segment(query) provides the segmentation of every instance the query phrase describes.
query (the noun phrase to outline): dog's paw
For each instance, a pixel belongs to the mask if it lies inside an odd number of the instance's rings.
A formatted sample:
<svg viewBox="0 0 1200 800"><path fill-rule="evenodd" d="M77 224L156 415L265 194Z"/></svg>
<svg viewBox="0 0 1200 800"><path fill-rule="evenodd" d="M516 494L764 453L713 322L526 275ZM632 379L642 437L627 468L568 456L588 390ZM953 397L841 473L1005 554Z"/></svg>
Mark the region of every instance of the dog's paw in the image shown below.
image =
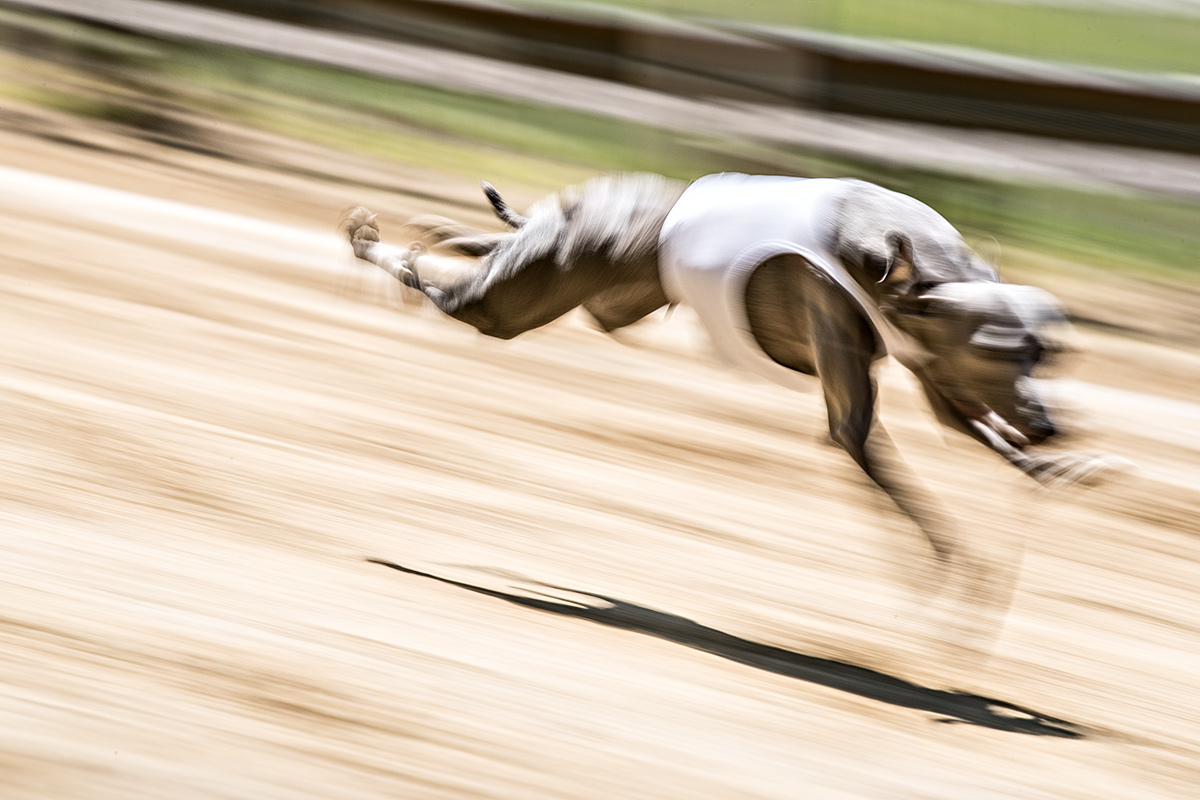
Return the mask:
<svg viewBox="0 0 1200 800"><path fill-rule="evenodd" d="M1057 490L1077 485L1086 486L1095 486L1116 474L1132 470L1134 465L1126 459L1111 455L1094 455L1074 452L1034 457L1027 472L1044 487L1051 490Z"/></svg>
<svg viewBox="0 0 1200 800"><path fill-rule="evenodd" d="M380 241L379 229L377 221L377 216L364 207L360 206L349 210L343 216L341 227L346 233L357 257L364 258L366 254L366 248L372 244Z"/></svg>

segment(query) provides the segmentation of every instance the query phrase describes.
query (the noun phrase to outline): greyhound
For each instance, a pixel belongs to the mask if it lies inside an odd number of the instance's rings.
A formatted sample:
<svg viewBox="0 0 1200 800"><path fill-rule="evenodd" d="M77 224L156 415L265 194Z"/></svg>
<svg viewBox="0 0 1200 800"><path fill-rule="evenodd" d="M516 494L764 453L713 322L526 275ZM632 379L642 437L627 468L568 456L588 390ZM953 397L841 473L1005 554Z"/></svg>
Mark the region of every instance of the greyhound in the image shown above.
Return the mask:
<svg viewBox="0 0 1200 800"><path fill-rule="evenodd" d="M1033 369L1066 347L1052 331L1066 319L1059 301L1041 289L1004 283L941 215L916 199L864 181L719 174L687 184L648 174L621 174L593 179L539 201L524 215L516 213L488 183L483 190L508 232L488 234L433 215L416 217L406 224L417 240L405 248L382 244L375 215L360 206L347 213L343 224L356 256L379 266L449 315L489 336L507 339L546 324L580 305L606 333L630 325L662 307L685 302L695 308L720 354L749 370L797 388L816 381L824 392L831 437L922 531L940 560L955 556L955 538L946 515L904 467L876 415L875 364L889 352L915 375L938 421L987 447L1042 484L1067 483L1090 476L1107 466L1101 459L1075 454L1038 454L1029 449L1059 434L1033 380ZM453 267L471 258L468 272Z"/></svg>

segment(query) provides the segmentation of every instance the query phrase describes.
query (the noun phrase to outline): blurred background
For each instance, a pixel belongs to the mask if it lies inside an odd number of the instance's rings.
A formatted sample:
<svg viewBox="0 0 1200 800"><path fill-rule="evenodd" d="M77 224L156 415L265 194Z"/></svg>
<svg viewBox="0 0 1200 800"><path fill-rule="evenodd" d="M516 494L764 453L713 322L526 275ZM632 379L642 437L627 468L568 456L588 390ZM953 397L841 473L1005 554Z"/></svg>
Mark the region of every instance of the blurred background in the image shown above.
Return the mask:
<svg viewBox="0 0 1200 800"><path fill-rule="evenodd" d="M97 129L227 160L250 160L286 170L321 171L320 161L262 143L265 136L368 157L381 165L413 165L528 190L527 198L602 170L648 170L685 178L720 170L859 176L922 197L969 233L1107 275L1190 282L1200 233L1200 5L1189 0L1077 2L822 0L807 3L769 2L480 3L403 0L335 3L289 0L176 4L118 0L17 0L1 3L3 125L69 139ZM1173 332L1196 336L1193 314L1171 321ZM44 111L62 113L69 124L45 122ZM1020 271L1026 259L1013 257L1004 265ZM1095 308L1105 322L1114 309Z"/></svg>
<svg viewBox="0 0 1200 800"><path fill-rule="evenodd" d="M175 798L511 798L545 800L790 798L1193 798L1200 781L1200 589L1200 267L1200 0L631 0L597 3L466 0L0 0L0 720L0 796L5 800ZM925 545L828 439L821 399L737 380L716 368L681 312L647 320L612 341L572 316L506 344L372 293L395 283L354 261L336 227L342 210L361 203L379 212L385 241L417 212L498 228L477 185L484 178L521 209L549 192L613 170L646 170L688 180L718 170L866 178L918 197L948 217L1009 280L1045 287L1063 299L1087 349L1067 385L1088 448L1132 459L1138 469L1092 491L1040 492L1004 463L935 429L905 372L881 367L881 416L908 461L997 571L980 652L953 633L969 614L947 602Z"/></svg>

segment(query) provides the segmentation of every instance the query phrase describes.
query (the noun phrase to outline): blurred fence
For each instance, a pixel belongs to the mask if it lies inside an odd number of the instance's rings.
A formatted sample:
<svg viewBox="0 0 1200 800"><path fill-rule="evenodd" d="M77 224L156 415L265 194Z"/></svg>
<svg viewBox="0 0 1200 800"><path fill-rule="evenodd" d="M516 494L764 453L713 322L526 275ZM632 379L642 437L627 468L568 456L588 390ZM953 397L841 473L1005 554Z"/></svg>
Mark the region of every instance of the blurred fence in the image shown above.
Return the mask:
<svg viewBox="0 0 1200 800"><path fill-rule="evenodd" d="M1090 70L965 50L936 51L799 29L716 22L702 26L632 13L585 13L455 0L360 0L352 4L289 0L208 0L206 4L298 22L429 44L685 94L794 105L830 111L1029 133L1082 140L1200 152L1200 84L1138 73Z"/></svg>
<svg viewBox="0 0 1200 800"><path fill-rule="evenodd" d="M211 6L314 27L429 45L695 97L709 97L949 125L1020 132L1071 139L1200 153L1200 81L1153 74L1079 68L967 49L925 47L803 29L723 21L697 23L588 5L585 10L565 5L536 8L466 0L195 0L193 4ZM97 20L96 11L55 0L0 0L0 6L30 7ZM106 22L137 29L136 20Z"/></svg>

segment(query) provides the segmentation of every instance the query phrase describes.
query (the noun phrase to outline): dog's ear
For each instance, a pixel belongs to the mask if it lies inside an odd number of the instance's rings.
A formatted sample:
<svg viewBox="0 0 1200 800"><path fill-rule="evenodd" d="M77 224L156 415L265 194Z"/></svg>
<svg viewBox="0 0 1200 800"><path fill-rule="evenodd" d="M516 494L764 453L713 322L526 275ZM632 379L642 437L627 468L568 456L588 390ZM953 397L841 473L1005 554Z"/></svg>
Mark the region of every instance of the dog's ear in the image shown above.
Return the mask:
<svg viewBox="0 0 1200 800"><path fill-rule="evenodd" d="M895 288L911 282L914 278L916 273L912 243L908 236L898 231L890 231L885 235L889 256L884 275L878 283L891 288Z"/></svg>

